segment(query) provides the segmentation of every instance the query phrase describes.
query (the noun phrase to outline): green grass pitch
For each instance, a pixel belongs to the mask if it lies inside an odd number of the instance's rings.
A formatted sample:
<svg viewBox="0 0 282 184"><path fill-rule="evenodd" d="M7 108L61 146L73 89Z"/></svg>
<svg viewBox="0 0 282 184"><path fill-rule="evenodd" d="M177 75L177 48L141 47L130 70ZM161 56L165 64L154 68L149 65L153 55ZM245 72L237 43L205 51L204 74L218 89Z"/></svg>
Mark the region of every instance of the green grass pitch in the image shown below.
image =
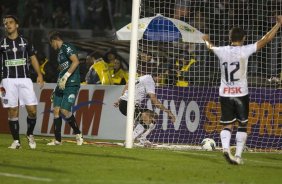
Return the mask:
<svg viewBox="0 0 282 184"><path fill-rule="evenodd" d="M244 153L245 164L240 166L230 165L224 160L221 152L216 151L212 152L198 151L178 151L145 149L126 149L122 147L114 147L91 144L81 146L77 146L75 143L67 142L60 146L45 146L50 137L46 138L37 136L37 149L33 150L29 149L26 138L21 136L22 148L18 150L12 150L7 148L12 142L11 136L6 134L0 134L0 184L31 184L35 183L46 184L51 183L62 184L66 183L77 184L160 184L228 184L236 183L245 184L272 184L281 183L282 163L282 154L274 153Z"/></svg>

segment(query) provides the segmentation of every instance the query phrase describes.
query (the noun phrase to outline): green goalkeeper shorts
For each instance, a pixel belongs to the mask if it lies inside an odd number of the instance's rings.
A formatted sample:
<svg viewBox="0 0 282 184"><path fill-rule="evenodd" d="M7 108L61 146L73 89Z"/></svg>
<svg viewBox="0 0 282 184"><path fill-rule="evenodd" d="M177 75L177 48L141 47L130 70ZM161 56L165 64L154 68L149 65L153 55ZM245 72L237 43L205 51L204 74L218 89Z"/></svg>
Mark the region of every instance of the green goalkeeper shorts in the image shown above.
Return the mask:
<svg viewBox="0 0 282 184"><path fill-rule="evenodd" d="M79 91L80 86L69 86L62 90L61 90L57 87L54 93L53 103L53 107L60 107L60 109L64 109L70 112L71 112L72 108L75 103L77 95Z"/></svg>

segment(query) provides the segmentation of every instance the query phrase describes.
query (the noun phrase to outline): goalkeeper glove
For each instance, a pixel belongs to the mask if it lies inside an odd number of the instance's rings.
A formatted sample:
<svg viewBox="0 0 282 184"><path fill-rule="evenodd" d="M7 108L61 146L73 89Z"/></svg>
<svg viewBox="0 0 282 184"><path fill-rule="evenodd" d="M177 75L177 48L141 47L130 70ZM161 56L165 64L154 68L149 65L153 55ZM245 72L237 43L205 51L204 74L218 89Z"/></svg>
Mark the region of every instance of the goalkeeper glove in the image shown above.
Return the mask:
<svg viewBox="0 0 282 184"><path fill-rule="evenodd" d="M71 74L72 73L66 72L64 75L59 81L58 85L61 90L64 90L65 88L66 83L68 79Z"/></svg>

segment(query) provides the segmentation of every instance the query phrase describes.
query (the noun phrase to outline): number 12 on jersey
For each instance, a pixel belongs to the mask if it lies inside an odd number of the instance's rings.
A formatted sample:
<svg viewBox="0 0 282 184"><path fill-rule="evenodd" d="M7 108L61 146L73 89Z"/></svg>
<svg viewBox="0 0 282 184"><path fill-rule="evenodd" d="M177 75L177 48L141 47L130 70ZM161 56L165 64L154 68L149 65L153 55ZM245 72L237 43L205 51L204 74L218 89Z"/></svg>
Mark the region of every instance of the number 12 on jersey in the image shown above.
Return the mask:
<svg viewBox="0 0 282 184"><path fill-rule="evenodd" d="M225 67L224 68L225 79L227 83L232 84L234 82L239 80L240 79L236 79L234 76L236 72L240 69L240 62L236 61L237 62L233 62L229 64L228 62L225 62L221 64ZM234 67L236 68L232 67L232 68L231 70L231 66L236 66Z"/></svg>

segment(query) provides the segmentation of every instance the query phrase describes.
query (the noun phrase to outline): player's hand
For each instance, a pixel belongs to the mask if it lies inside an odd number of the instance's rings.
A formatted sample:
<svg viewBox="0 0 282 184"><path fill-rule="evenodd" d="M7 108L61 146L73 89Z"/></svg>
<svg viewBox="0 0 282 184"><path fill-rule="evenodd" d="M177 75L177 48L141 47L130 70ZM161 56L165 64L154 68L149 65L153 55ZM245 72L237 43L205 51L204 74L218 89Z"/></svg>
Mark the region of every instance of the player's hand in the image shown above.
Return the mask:
<svg viewBox="0 0 282 184"><path fill-rule="evenodd" d="M282 26L282 15L278 15L280 16L277 16L277 23L280 23Z"/></svg>
<svg viewBox="0 0 282 184"><path fill-rule="evenodd" d="M205 41L209 41L210 40L209 35L205 34L202 36L202 39Z"/></svg>
<svg viewBox="0 0 282 184"><path fill-rule="evenodd" d="M169 110L168 115L173 123L177 120L176 119L172 112L170 111Z"/></svg>
<svg viewBox="0 0 282 184"><path fill-rule="evenodd" d="M117 107L115 108L119 107L119 99L118 101L114 103L114 107Z"/></svg>
<svg viewBox="0 0 282 184"><path fill-rule="evenodd" d="M50 100L52 104L54 99L55 93L56 88L52 91L52 95L51 93Z"/></svg>
<svg viewBox="0 0 282 184"><path fill-rule="evenodd" d="M44 85L44 80L42 74L40 76L39 74L37 78L37 82L40 86L40 89L42 89Z"/></svg>
<svg viewBox="0 0 282 184"><path fill-rule="evenodd" d="M63 77L59 79L58 83L59 89L64 90L65 88L66 83L68 79L71 74L72 73L66 72Z"/></svg>

